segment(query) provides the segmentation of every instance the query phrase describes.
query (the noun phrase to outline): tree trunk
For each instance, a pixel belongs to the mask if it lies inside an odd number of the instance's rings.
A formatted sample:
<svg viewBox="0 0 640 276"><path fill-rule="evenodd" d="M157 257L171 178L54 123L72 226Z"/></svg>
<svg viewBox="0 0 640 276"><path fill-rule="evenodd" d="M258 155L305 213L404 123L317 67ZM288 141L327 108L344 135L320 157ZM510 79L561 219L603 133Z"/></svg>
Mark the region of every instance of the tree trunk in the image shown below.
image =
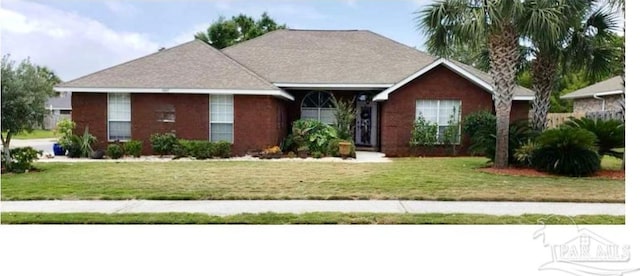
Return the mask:
<svg viewBox="0 0 640 276"><path fill-rule="evenodd" d="M6 139L4 136L0 136L3 148L3 152L5 160L6 170L10 172L11 168L12 162L10 154L10 143L12 136L11 132L9 130L7 133Z"/></svg>
<svg viewBox="0 0 640 276"><path fill-rule="evenodd" d="M537 56L532 65L533 79L533 88L535 92L535 98L533 104L533 109L532 128L540 133L546 128L547 120L547 116L550 106L550 96L553 89L555 78L556 77L557 63L555 59L545 55L543 54Z"/></svg>
<svg viewBox="0 0 640 276"><path fill-rule="evenodd" d="M505 25L500 28L491 34L488 41L490 58L490 74L493 80L494 97L494 103L496 114L496 149L494 163L494 168L504 168L508 166L509 156L509 128L510 114L516 81L517 64L519 59L518 36L515 29L510 25Z"/></svg>

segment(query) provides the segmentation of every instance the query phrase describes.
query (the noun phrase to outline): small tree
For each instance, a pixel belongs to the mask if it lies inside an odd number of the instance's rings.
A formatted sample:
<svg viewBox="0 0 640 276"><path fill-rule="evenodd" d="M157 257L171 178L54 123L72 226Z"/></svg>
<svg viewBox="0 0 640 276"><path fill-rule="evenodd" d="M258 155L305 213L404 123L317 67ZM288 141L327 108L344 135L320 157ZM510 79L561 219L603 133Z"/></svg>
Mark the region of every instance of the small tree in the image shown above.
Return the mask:
<svg viewBox="0 0 640 276"><path fill-rule="evenodd" d="M438 125L427 121L421 116L419 116L414 123L412 132L411 133L411 138L410 145L413 147L420 147L430 148L434 146L438 141L438 137L437 133L438 129Z"/></svg>
<svg viewBox="0 0 640 276"><path fill-rule="evenodd" d="M337 100L334 98L332 98L332 102L335 107L334 115L336 119L335 127L337 132L338 138L345 140L352 140L352 136L354 128L354 122L356 118L356 111L353 103L345 100Z"/></svg>
<svg viewBox="0 0 640 276"><path fill-rule="evenodd" d="M16 66L14 61L9 60L9 54L2 57L1 66L1 84L2 82L1 95L2 99L1 106L1 120L3 153L7 161L7 167L10 167L12 163L9 149L11 140L13 136L24 131L31 132L35 126L41 124L46 113L45 104L47 99L55 94L53 90L53 86L58 78L53 78L49 69L32 64L29 59L23 60Z"/></svg>
<svg viewBox="0 0 640 276"><path fill-rule="evenodd" d="M452 154L455 155L457 154L457 146L460 142L460 112L453 106L453 112L450 116L448 122L448 126L444 129L443 134L443 140L444 144L451 146Z"/></svg>
<svg viewBox="0 0 640 276"><path fill-rule="evenodd" d="M286 28L286 25L279 25L270 17L264 12L258 20L254 19L244 14L240 14L229 19L222 17L212 23L205 32L199 32L195 34L195 38L201 40L218 49L222 49L244 41L249 40L275 30Z"/></svg>

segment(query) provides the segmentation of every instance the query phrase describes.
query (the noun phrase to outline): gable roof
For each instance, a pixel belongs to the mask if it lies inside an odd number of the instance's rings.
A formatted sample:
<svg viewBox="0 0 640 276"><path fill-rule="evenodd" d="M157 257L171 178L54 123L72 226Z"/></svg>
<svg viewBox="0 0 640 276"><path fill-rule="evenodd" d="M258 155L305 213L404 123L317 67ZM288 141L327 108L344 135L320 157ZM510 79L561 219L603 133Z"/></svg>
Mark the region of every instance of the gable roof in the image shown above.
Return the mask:
<svg viewBox="0 0 640 276"><path fill-rule="evenodd" d="M220 90L224 91L237 90L284 92L253 72L239 64L216 49L199 40L189 42L102 70L56 86L57 91L89 92L110 91L115 89L130 90L134 92L152 92L159 91L165 92L195 91L202 90L203 93L207 91Z"/></svg>
<svg viewBox="0 0 640 276"><path fill-rule="evenodd" d="M271 32L248 41L223 49L222 52L279 86L285 86L299 84L346 84L354 86L375 84L383 88L390 86L435 60L435 58L415 49L372 32L363 30L300 30L284 29Z"/></svg>
<svg viewBox="0 0 640 276"><path fill-rule="evenodd" d="M596 96L602 96L620 94L624 94L624 88L621 76L618 76L611 78L583 88L559 97L563 99L590 98Z"/></svg>
<svg viewBox="0 0 640 276"><path fill-rule="evenodd" d="M492 78L489 74L478 69L460 62L443 58L434 61L417 71L390 87L376 95L373 100L376 101L382 101L387 100L389 95L401 87L439 66L444 66L448 68L463 77L474 83L488 92L493 94ZM532 100L535 94L532 90L516 85L514 93L514 100Z"/></svg>

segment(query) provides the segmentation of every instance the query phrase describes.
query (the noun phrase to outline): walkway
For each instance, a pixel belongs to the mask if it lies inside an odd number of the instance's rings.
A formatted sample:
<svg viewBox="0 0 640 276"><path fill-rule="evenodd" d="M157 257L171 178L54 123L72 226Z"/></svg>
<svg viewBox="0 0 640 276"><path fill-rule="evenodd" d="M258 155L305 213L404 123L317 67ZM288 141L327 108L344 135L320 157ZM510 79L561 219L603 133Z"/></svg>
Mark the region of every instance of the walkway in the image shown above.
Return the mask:
<svg viewBox="0 0 640 276"><path fill-rule="evenodd" d="M0 211L5 212L33 212L56 213L92 212L101 213L151 213L174 212L203 213L220 216L247 213L262 213L266 212L287 213L326 212L361 212L384 213L456 213L502 215L546 214L574 216L579 215L625 215L625 205L621 203L591 203L539 202L482 202L460 201L426 201L392 200L246 200L189 201L141 200L112 201L102 200L69 201L59 200L49 201L0 201Z"/></svg>

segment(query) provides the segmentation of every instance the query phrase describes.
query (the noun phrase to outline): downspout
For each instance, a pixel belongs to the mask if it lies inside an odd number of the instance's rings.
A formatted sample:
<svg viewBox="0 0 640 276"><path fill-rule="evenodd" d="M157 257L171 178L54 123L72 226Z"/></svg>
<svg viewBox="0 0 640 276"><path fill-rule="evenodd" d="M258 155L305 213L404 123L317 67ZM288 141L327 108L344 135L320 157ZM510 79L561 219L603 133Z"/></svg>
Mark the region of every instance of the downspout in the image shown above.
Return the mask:
<svg viewBox="0 0 640 276"><path fill-rule="evenodd" d="M605 111L605 99L598 96L598 94L594 94L593 97L594 99L601 100L602 102L602 104L601 111Z"/></svg>

